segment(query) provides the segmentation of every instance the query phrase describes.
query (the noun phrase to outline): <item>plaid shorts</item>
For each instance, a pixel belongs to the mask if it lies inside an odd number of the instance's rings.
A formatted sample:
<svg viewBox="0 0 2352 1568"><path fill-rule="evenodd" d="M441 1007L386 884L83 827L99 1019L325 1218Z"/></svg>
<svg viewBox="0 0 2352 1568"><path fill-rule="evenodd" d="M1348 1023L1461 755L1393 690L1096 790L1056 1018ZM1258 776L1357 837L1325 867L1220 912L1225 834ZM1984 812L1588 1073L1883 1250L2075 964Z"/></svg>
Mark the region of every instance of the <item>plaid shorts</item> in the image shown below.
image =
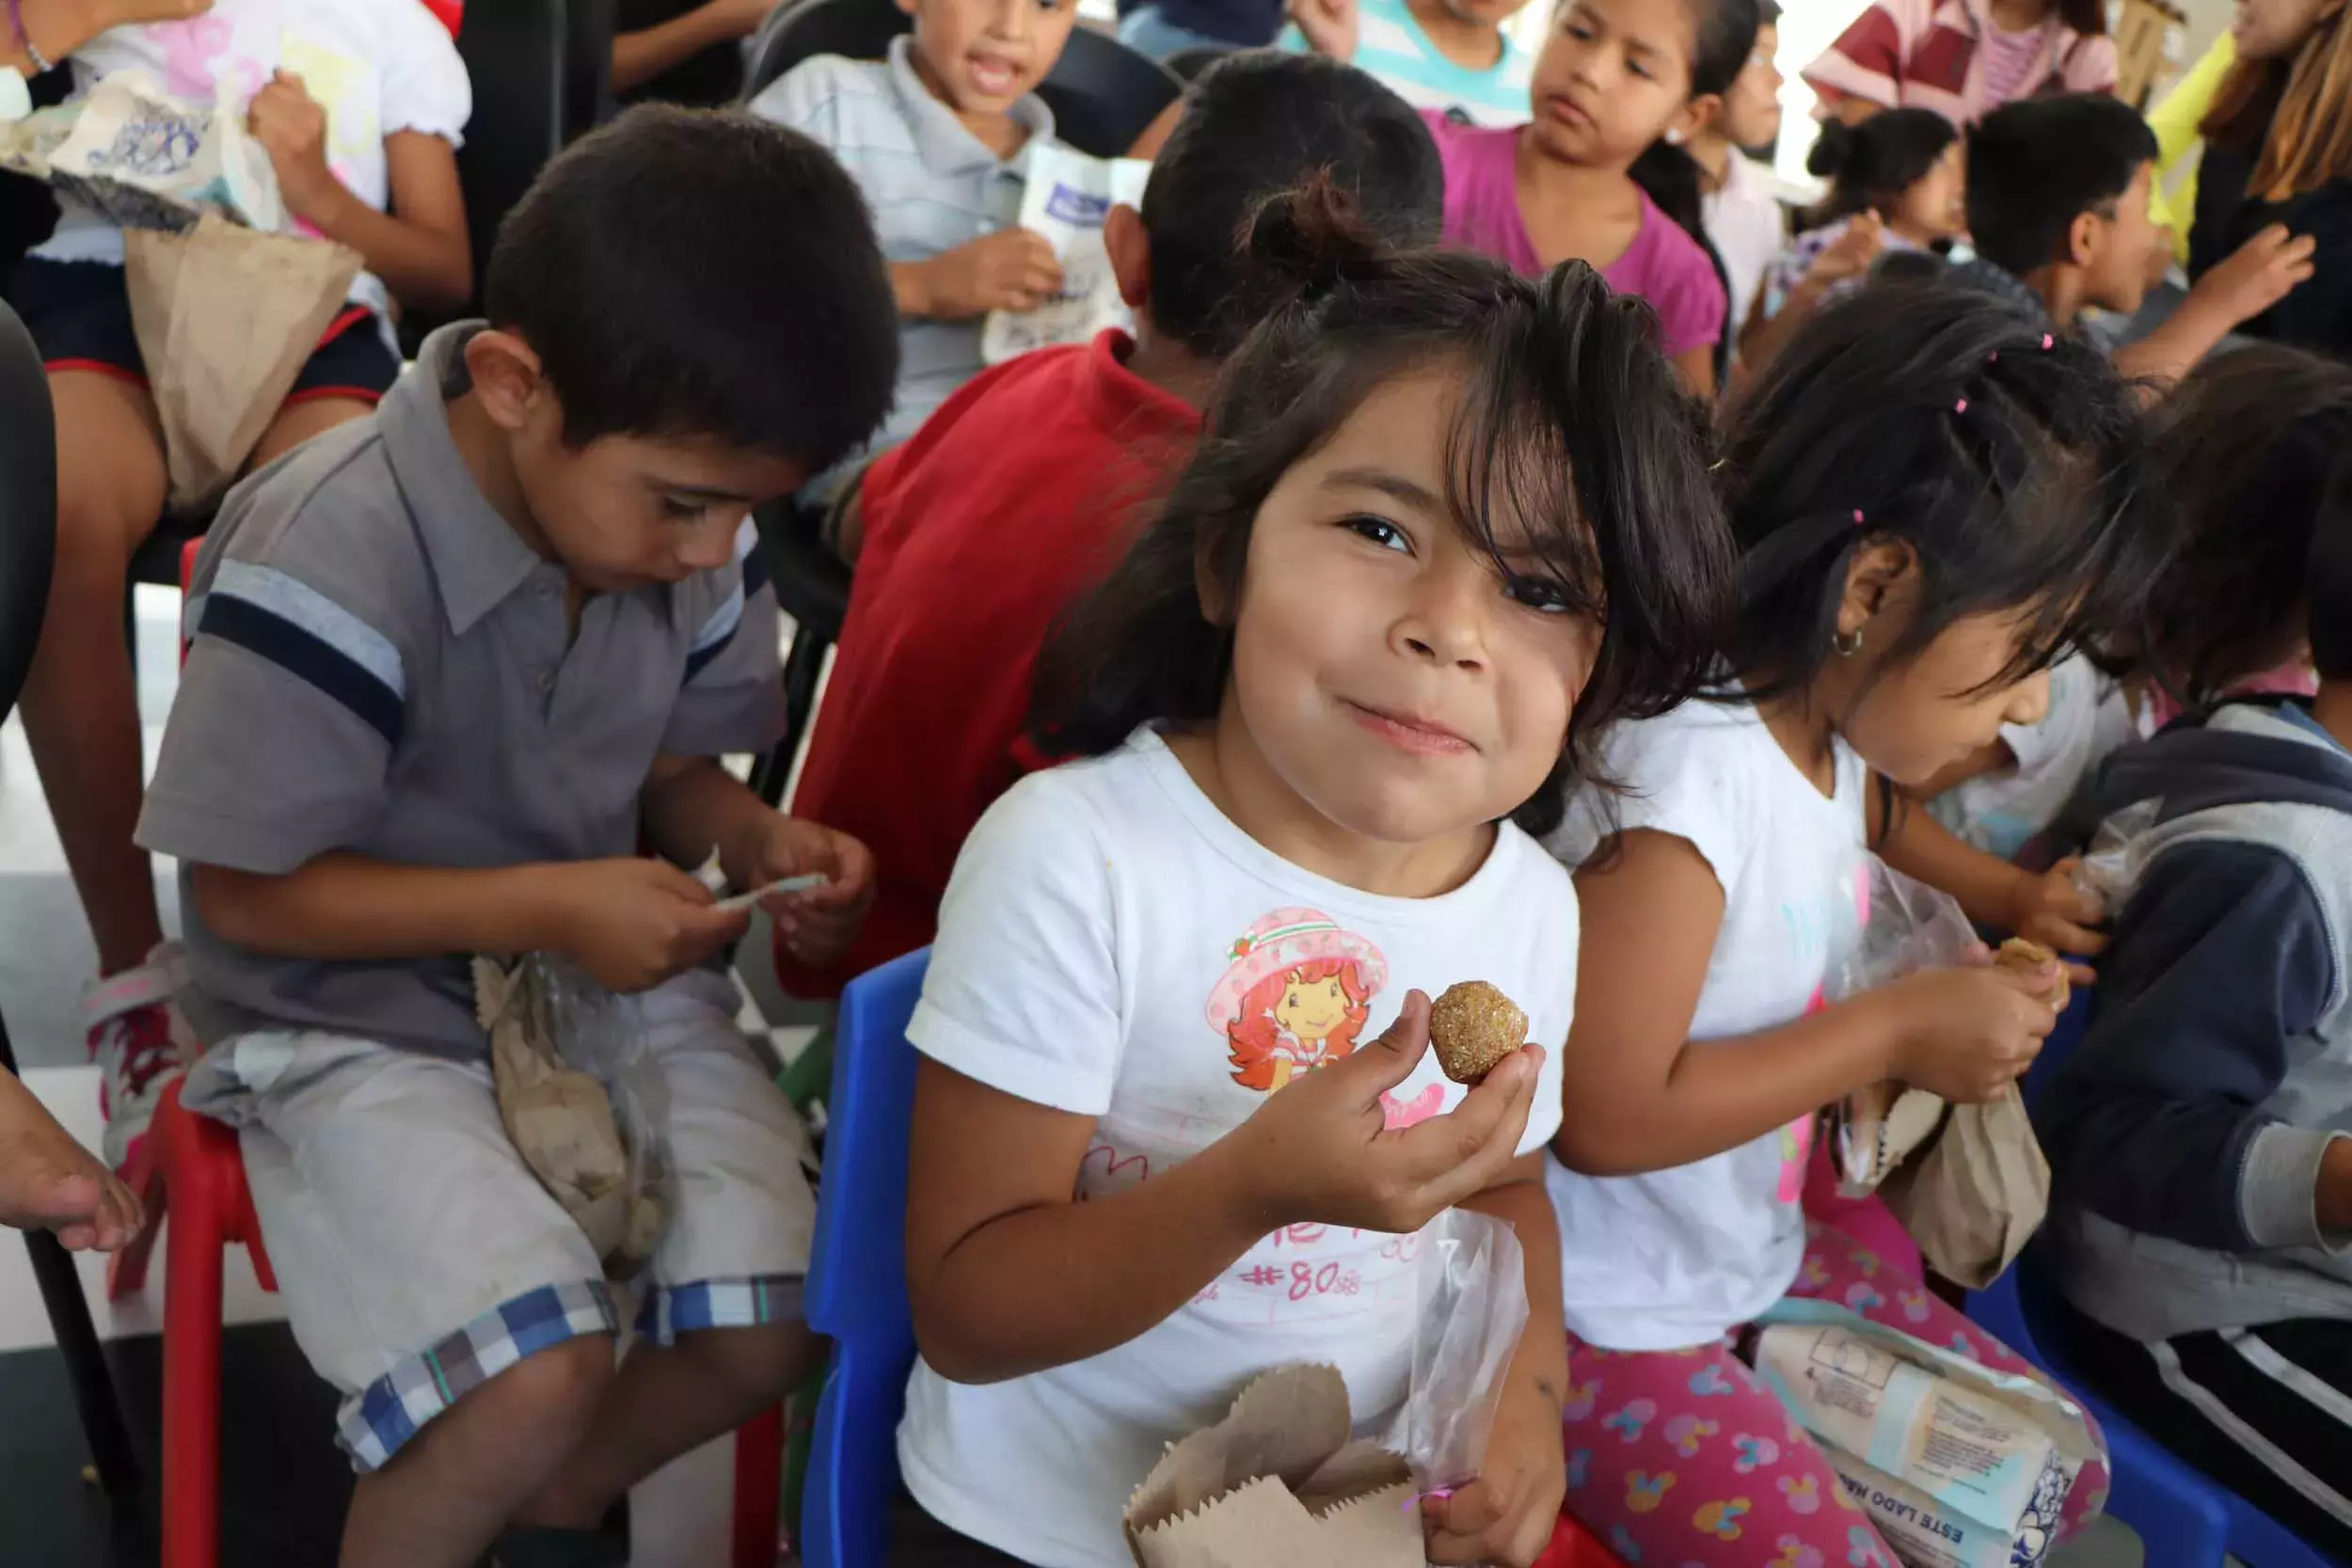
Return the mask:
<svg viewBox="0 0 2352 1568"><path fill-rule="evenodd" d="M316 1370L342 1392L338 1438L360 1471L380 1467L436 1416L523 1358L580 1336L616 1334L625 1317L587 1240L520 1160L500 1121L487 1065L434 1058L366 1040L319 1034L255 1034L223 1044L189 1074L185 1103L238 1127L248 1181L294 1336ZM814 1220L809 1135L735 1025L733 986L722 975L693 973L640 998L648 1053L664 1079L668 1147L676 1176L675 1213L638 1291L637 1333L660 1344L689 1332L798 1320Z"/></svg>

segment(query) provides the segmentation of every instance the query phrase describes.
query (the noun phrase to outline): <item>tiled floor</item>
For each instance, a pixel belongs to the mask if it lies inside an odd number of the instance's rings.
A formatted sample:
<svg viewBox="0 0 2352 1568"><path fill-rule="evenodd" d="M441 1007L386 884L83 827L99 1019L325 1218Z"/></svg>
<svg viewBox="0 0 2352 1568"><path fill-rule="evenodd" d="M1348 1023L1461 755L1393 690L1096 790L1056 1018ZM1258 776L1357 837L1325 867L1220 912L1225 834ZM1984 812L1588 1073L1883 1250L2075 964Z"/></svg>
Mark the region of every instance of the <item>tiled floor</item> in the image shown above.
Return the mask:
<svg viewBox="0 0 2352 1568"><path fill-rule="evenodd" d="M259 1288L241 1248L227 1260L222 1568L324 1568L332 1563L349 1475L331 1440L332 1394L307 1370L272 1297ZM140 1568L156 1560L151 1496L114 1510L81 1477L87 1460L53 1338L22 1245L0 1232L0 1568ZM95 958L18 722L0 728L0 1003L28 1084L76 1135L94 1148L99 1135L96 1072L85 1064L73 1020L77 993ZM732 1453L716 1444L652 1479L630 1499L635 1568L714 1568L724 1561ZM83 1259L82 1279L151 1478L160 1388L161 1251L146 1292L113 1307L104 1302L101 1261ZM143 714L151 758L176 679L176 594L142 588L137 605ZM763 1027L781 1056L794 1053L813 1033L808 1011L783 1004L764 965L747 965L749 985L765 999L746 1022ZM158 870L167 928L177 925L170 869ZM755 931L745 951L765 952L765 937Z"/></svg>

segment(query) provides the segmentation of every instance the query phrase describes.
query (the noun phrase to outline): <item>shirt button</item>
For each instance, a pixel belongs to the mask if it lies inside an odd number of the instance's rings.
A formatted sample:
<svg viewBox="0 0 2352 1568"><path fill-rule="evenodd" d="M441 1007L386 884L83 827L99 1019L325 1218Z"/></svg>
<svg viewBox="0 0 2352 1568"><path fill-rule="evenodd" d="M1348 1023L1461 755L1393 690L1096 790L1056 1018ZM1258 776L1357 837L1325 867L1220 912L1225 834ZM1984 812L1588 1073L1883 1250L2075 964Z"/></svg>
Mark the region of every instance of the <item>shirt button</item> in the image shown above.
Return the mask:
<svg viewBox="0 0 2352 1568"><path fill-rule="evenodd" d="M545 694L551 692L554 684L554 677L549 673L542 672L535 678L535 686L540 693Z"/></svg>

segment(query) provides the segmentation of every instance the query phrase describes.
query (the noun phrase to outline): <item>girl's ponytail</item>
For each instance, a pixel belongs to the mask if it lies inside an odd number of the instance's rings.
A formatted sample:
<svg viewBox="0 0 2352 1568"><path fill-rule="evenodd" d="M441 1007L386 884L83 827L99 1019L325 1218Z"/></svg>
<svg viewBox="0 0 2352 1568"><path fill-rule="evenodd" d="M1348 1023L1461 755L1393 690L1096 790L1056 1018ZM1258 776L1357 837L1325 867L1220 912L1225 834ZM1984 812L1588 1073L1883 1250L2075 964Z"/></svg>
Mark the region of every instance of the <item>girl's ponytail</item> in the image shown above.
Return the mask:
<svg viewBox="0 0 2352 1568"><path fill-rule="evenodd" d="M1360 220L1355 203L1326 168L1297 188L1266 198L1245 217L1235 240L1253 293L1265 292L1305 299L1318 296L1351 279L1372 276L1385 252L1381 238Z"/></svg>
<svg viewBox="0 0 2352 1568"><path fill-rule="evenodd" d="M1801 229L1815 229L1874 208L1887 215L1907 189L1927 177L1961 135L1956 127L1934 111L1913 106L1884 110L1855 127L1834 120L1826 122L1807 160L1807 171L1831 182L1823 200L1802 215Z"/></svg>
<svg viewBox="0 0 2352 1568"><path fill-rule="evenodd" d="M1725 296L1726 308L1714 356L1717 386L1725 385L1731 350L1730 323L1735 313L1728 273L1705 227L1702 198L1704 174L1695 159L1681 147L1661 137L1645 150L1628 169L1629 176L1652 202L1696 241L1708 259ZM1735 84L1750 58L1761 23L1760 0L1694 0L1696 28L1690 71L1692 98L1723 96Z"/></svg>

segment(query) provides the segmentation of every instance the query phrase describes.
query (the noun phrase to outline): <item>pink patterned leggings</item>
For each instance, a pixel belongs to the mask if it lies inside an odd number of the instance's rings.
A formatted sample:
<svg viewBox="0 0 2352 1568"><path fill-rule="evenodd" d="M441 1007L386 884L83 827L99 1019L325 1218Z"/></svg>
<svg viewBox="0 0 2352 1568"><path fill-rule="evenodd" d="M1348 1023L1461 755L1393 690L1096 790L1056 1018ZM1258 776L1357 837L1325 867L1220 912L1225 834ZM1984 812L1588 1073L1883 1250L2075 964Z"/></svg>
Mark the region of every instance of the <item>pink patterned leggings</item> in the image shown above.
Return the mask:
<svg viewBox="0 0 2352 1568"><path fill-rule="evenodd" d="M1671 1352L1615 1353L1589 1346L1571 1335L1564 1434L1568 1472L1567 1510L1629 1565L1667 1568L1734 1562L1774 1568L1898 1568L1891 1549L1848 1497L1830 1461L1757 1377L1724 1343ZM2024 1371L2026 1364L1931 1293L1918 1279L1818 1223L1811 1223L1804 1265L1791 1295L1837 1302L1874 1321L1953 1349L1993 1369ZM2063 1513L2063 1532L2070 1533L2103 1506L2108 1484L2105 1463L2094 1463L2079 1477Z"/></svg>

